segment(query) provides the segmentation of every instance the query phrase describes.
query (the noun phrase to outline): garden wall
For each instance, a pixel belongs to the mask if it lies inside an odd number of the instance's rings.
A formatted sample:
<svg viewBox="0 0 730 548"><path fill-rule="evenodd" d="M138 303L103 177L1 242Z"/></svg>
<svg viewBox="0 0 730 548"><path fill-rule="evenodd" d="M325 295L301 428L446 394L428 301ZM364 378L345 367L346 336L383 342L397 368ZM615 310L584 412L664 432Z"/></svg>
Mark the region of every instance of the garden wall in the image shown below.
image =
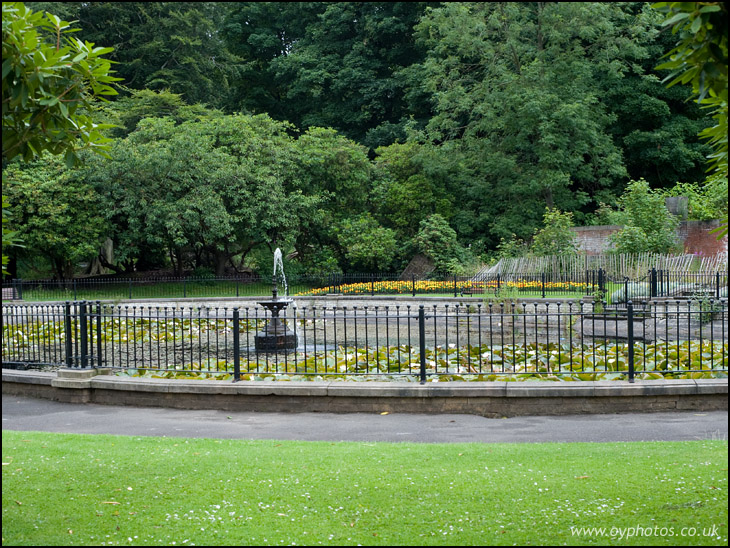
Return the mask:
<svg viewBox="0 0 730 548"><path fill-rule="evenodd" d="M727 236L721 240L717 240L717 235L709 232L721 225L719 220L711 221L681 221L678 230L678 235L685 253L706 256L713 256L719 253L728 251L728 240ZM608 237L624 228L620 225L603 225L599 226L575 227L571 229L576 233L579 248L589 255L599 255L611 250L611 243Z"/></svg>

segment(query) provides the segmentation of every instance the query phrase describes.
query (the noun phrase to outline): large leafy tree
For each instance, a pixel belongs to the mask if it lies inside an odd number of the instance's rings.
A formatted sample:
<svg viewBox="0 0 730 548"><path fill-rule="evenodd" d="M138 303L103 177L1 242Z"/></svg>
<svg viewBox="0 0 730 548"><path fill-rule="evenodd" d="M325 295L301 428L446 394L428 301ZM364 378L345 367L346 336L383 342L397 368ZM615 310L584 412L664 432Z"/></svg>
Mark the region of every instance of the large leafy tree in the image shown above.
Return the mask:
<svg viewBox="0 0 730 548"><path fill-rule="evenodd" d="M76 20L88 40L107 44L115 48L109 59L117 62L118 75L124 78L126 86L132 89L168 90L181 95L188 104L203 103L216 107L223 105L227 99L231 84L238 79L239 60L229 53L220 32L228 7L227 3L205 2L65 2L58 5L66 14ZM37 3L45 7L50 3Z"/></svg>
<svg viewBox="0 0 730 548"><path fill-rule="evenodd" d="M627 22L629 29L641 47L632 63L620 78L610 77L599 80L602 90L602 99L616 119L608 128L616 143L621 148L626 168L632 179L644 178L655 188L671 186L677 181L699 181L704 178L705 158L712 149L698 138L697 134L708 126L707 118L696 103L690 100L691 90L681 86L666 88L656 70L656 61L675 41L670 33L661 31L662 15L644 3L624 4L621 8L631 17Z"/></svg>
<svg viewBox="0 0 730 548"><path fill-rule="evenodd" d="M3 15L2 114L3 188L13 186L13 179L6 176L6 163L18 157L27 162L46 152L64 156L67 165L74 165L78 159L78 151L83 148L104 154L110 140L102 134L103 126L94 122L87 112L92 110L95 98L117 94L111 85L119 79L111 75L111 62L103 56L112 52L111 48L97 47L94 43L76 38L71 24L52 14L32 11L23 4L7 2L2 5ZM8 259L5 253L7 247L16 243L17 231L8 230L7 214L12 204L3 194L3 249L2 262L4 275Z"/></svg>
<svg viewBox="0 0 730 548"><path fill-rule="evenodd" d="M7 188L9 201L13 204L13 223L18 229L18 237L23 241L23 247L14 249L14 255L22 257L43 257L51 267L56 278L61 279L73 278L77 264L95 256L109 229L107 222L99 213L102 206L101 196L82 178L80 171L67 169L59 158L46 154L27 164L11 163L7 169L7 176L12 182Z"/></svg>
<svg viewBox="0 0 730 548"><path fill-rule="evenodd" d="M641 54L625 23L627 15L613 3L455 3L430 11L418 26L418 37L429 47L428 57L422 66L423 81L433 95L436 112L424 137L444 150L444 160L460 162L474 175L462 194L472 214L470 235L489 233L494 238L517 232L527 237L539 224L546 206L567 211L590 210L592 202L615 193L626 174L620 152L607 130L616 118L601 100L601 88L596 82L611 77L618 80L632 58Z"/></svg>
<svg viewBox="0 0 730 548"><path fill-rule="evenodd" d="M141 121L134 132L116 144L112 151L112 161L89 167L88 176L106 200L104 209L114 228L112 236L115 246L115 257L128 268L139 264L150 249L155 257L166 253L179 274L187 267L206 266L221 274L235 257L238 265L252 249L262 244L273 247L293 240L300 226L300 220L317 200L287 185L286 166L291 165L292 139L285 133L289 127L264 115L252 116L236 115L175 123L172 118L148 118Z"/></svg>
<svg viewBox="0 0 730 548"><path fill-rule="evenodd" d="M414 42L413 29L428 3L412 2L332 2L318 3L320 12L305 28L297 31L301 38L292 43L285 55L277 55L271 62L271 69L279 81L287 83L281 91L285 117L299 127L320 126L335 128L346 136L372 148L405 138L404 126L411 115L420 116L423 112L423 105L413 104L418 94L408 95L409 79L399 72L423 58L423 49ZM310 8L304 5L305 20L309 20Z"/></svg>
<svg viewBox="0 0 730 548"><path fill-rule="evenodd" d="M341 265L346 265L348 253L347 244L337 234L353 232L348 227L361 226L378 232L380 227L369 218L361 223L360 216L371 210L372 167L369 161L366 148L345 137L332 129L312 127L296 139L291 165L287 168L289 185L295 190L317 199L317 205L310 214L301 218L296 247L300 259L310 271L335 259Z"/></svg>
<svg viewBox="0 0 730 548"><path fill-rule="evenodd" d="M291 111L298 107L285 100L289 83L277 77L273 65L278 58L288 55L306 34L308 25L314 23L327 6L321 2L231 2L223 24L222 31L228 50L241 59L240 76L233 84L227 106L231 110L255 113L266 113L276 119L287 119Z"/></svg>
<svg viewBox="0 0 730 548"><path fill-rule="evenodd" d="M448 221L458 222L461 217L458 196L460 190L467 179L463 171L451 162L444 162L441 151L434 147L411 141L403 144L397 143L376 149L377 156L374 161L375 174L374 203L377 216L385 223L397 231L399 237L403 242L413 238L419 230L420 222L431 215L437 214Z"/></svg>

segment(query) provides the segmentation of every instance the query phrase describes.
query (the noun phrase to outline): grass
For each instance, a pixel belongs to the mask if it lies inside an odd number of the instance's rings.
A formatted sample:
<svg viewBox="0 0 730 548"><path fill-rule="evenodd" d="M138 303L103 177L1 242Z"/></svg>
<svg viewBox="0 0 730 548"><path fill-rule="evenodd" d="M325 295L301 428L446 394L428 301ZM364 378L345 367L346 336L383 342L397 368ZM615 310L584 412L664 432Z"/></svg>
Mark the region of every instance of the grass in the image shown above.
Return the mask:
<svg viewBox="0 0 730 548"><path fill-rule="evenodd" d="M74 289L71 285L67 288L57 287L52 288L34 287L30 281L23 285L23 300L30 302L89 300L163 299L174 298L265 297L270 295L271 285L266 283L240 283L219 280L207 282L190 282L120 283L105 283L90 287L80 285ZM368 282L341 285L336 288L344 295L369 296L373 288L377 296L412 296L412 282L384 281L372 285ZM455 297L453 281L418 281L416 285L416 296L425 297ZM547 285L546 297L552 298L579 299L588 292L583 284L569 284L557 283ZM510 286L509 296L516 298L542 298L542 290L537 283L523 283L519 288ZM305 284L296 284L289 286L289 295L297 296L325 295L332 291L331 287L312 288ZM456 296L461 298L461 290L472 285L472 282L462 281L457 284ZM474 297L483 298L483 294L475 294Z"/></svg>
<svg viewBox="0 0 730 548"><path fill-rule="evenodd" d="M2 544L19 545L471 545L638 545L727 545L727 441L578 444L414 444L253 441L78 435L3 431ZM603 531L578 531L577 527L601 527Z"/></svg>

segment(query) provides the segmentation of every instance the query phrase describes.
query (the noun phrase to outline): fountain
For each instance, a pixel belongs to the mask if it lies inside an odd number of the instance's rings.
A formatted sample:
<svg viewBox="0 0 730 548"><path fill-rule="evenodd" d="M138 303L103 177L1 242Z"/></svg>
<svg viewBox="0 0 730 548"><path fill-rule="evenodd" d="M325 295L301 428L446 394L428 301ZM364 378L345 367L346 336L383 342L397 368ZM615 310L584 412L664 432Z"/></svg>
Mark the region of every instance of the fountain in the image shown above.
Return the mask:
<svg viewBox="0 0 730 548"><path fill-rule="evenodd" d="M271 317L262 331L256 334L254 338L256 351L262 353L286 352L295 350L298 343L298 338L296 334L289 330L279 317L280 312L286 308L293 300L289 298L279 298L277 284L277 266L280 271L284 285L284 294L287 290L286 278L284 274L281 249L277 248L274 253L274 265L272 281L272 299L268 301L259 301L258 304L270 311Z"/></svg>

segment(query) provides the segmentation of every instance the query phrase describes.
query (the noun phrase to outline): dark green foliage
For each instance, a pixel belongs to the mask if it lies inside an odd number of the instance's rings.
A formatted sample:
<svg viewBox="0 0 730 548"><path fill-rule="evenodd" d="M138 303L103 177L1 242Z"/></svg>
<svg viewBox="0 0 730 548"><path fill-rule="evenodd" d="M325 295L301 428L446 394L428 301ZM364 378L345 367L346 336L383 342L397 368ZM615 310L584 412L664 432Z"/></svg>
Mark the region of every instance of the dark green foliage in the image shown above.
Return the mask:
<svg viewBox="0 0 730 548"><path fill-rule="evenodd" d="M574 225L572 213L567 212L563 213L556 209L546 209L543 219L544 227L536 231L531 246L531 252L536 255L575 255L578 251L578 247L575 233L570 229Z"/></svg>
<svg viewBox="0 0 730 548"><path fill-rule="evenodd" d="M145 118L169 117L179 124L185 121L214 116L218 113L214 110L199 104L189 105L182 99L181 95L165 90L158 92L145 89L143 90L130 90L129 95L121 98L104 110L104 114L117 126L111 132L114 137L125 137L135 130L139 122Z"/></svg>
<svg viewBox="0 0 730 548"><path fill-rule="evenodd" d="M10 192L14 181L11 177L6 178L6 163L15 158L30 162L46 152L56 155L63 155L68 166L77 163L79 150L86 148L105 155L110 140L101 133L106 126L94 122L87 112L93 108L94 99L117 94L111 85L119 79L112 76L111 64L106 55L112 53L112 48L97 46L74 36L76 29L56 15L30 10L23 3L3 2L2 131L3 190ZM8 226L11 202L3 195L2 275L9 274L5 267L10 261L5 252L18 245L18 235L24 230L15 230ZM67 260L69 256L59 249L57 254ZM58 270L67 273L67 263ZM22 224L22 220L16 218L13 223Z"/></svg>
<svg viewBox="0 0 730 548"><path fill-rule="evenodd" d="M272 64L277 59L288 54L295 44L302 40L309 25L315 23L326 6L321 2L229 2L230 9L225 17L222 32L229 50L242 60L239 76L233 83L227 105L228 109L260 113L267 113L276 119L288 119L292 110L301 109L302 105L291 105L285 100L289 83L276 77L276 72Z"/></svg>
<svg viewBox="0 0 730 548"><path fill-rule="evenodd" d="M26 166L15 162L7 167L7 177L11 184L7 185L8 200L13 212L12 218L14 226L18 227L18 235L24 246L13 250L15 256L42 256L52 266L55 276L60 279L68 279L74 276L77 263L88 260L97 255L100 246L109 229L108 223L98 214L102 204L101 196L81 177L79 171L65 169L61 159L47 154Z"/></svg>
<svg viewBox="0 0 730 548"><path fill-rule="evenodd" d="M661 32L664 14L643 3L573 2L552 3L302 2L128 2L30 3L78 21L83 39L116 48L108 56L124 82L121 96L101 110L89 104L95 121L118 125L106 134L117 139L112 165L91 161L81 176L109 205L104 209L116 247L117 269L161 267L221 269L254 265L251 253L267 254L274 245L286 248L301 271L399 268L418 250L414 240L425 220L442 219L458 249L514 254L544 225L544 210L558 210L578 225L603 219L624 220L625 212L611 213L602 204L616 205L629 180L646 180L652 189L667 188L679 181L704 181L706 156L713 150L696 135L703 131L721 161L727 142L720 109L727 78L726 27L714 24L726 14L724 3L660 3L672 32ZM663 68L679 71L673 78L695 85L666 87L656 69L662 55L677 45ZM693 93L712 103L717 127L692 98ZM467 256L449 252L441 267L452 269ZM551 239L538 237L532 253L547 253ZM718 209L717 204L702 213L704 219ZM644 237L634 233L632 247Z"/></svg>
<svg viewBox="0 0 730 548"><path fill-rule="evenodd" d="M418 250L433 260L437 271L444 273L461 273L467 261L467 252L458 242L456 233L442 216L437 213L422 220L419 226L419 230L414 240Z"/></svg>
<svg viewBox="0 0 730 548"><path fill-rule="evenodd" d="M166 252L179 273L185 268L208 265L221 275L236 255L242 261L253 248L262 244L276 245L294 237L298 229L300 220L319 200L287 185L286 167L292 155L292 140L286 133L288 126L264 116L239 116L207 118L178 125L170 118L150 118L143 120L129 136L115 145L111 161L90 170L89 175L106 200L104 210L114 227L115 252L121 261L135 261L143 256L146 247Z"/></svg>
<svg viewBox="0 0 730 548"><path fill-rule="evenodd" d="M31 11L21 3L3 3L3 45L2 124L3 163L18 156L25 161L32 160L44 151L65 156L67 164L71 165L76 162L76 153L79 148L90 148L103 152L109 141L100 133L103 128L96 125L83 109L91 109L94 98L113 95L117 93L110 85L119 79L111 75L111 64L107 56L112 53L112 48L97 46L87 39L82 41L75 36L76 28L52 14Z"/></svg>
<svg viewBox="0 0 730 548"><path fill-rule="evenodd" d="M221 5L213 2L85 2L81 3L63 3L63 9L77 20L86 40L112 46L116 49L110 58L118 63L115 67L127 86L134 89L170 90L181 95L188 104L203 103L213 106L220 106L226 101L231 84L238 78L239 60L230 54L219 32L225 12Z"/></svg>
<svg viewBox="0 0 730 548"><path fill-rule="evenodd" d="M666 78L670 87L678 83L690 84L699 104L710 109L714 124L701 131L700 136L707 140L715 151L709 157L714 175L724 180L727 185L728 167L728 11L727 2L659 2L653 7L666 14L663 26L672 28L672 32L678 39L675 47L664 56L669 59L657 68L674 71ZM727 235L727 214L723 224L718 230L720 238Z"/></svg>
<svg viewBox="0 0 730 548"><path fill-rule="evenodd" d="M410 238L415 235L422 220L433 214L438 214L448 220L455 215L455 193L459 191L460 175L456 169L444 169L438 150L412 141L404 144L395 144L377 149L375 162L376 174L375 202L378 215L396 229L402 238Z"/></svg>
<svg viewBox="0 0 730 548"><path fill-rule="evenodd" d="M388 272L393 260L397 253L397 244L394 231L381 226L370 215L366 214L354 219L346 219L342 224L339 230L339 242L345 251L345 255L351 266L350 271L379 272Z"/></svg>
<svg viewBox="0 0 730 548"><path fill-rule="evenodd" d="M318 126L333 127L347 136L372 148L405 139L405 124L411 114L419 114L424 106L409 104L406 88L409 80L398 72L421 60L425 52L413 42L413 29L428 4L416 2L339 2L319 3L317 17L311 18L312 4L305 4L297 11L296 5L283 13L291 16L303 10L302 20L311 20L304 33L296 23L293 31L301 36L285 55L278 55L270 62L277 82L284 82L282 99L285 118L301 127Z"/></svg>
<svg viewBox="0 0 730 548"><path fill-rule="evenodd" d="M664 196L659 192L653 191L645 180L638 180L630 183L620 200L621 207L626 225L624 229L612 236L612 240L618 253L640 253L644 252L661 253L671 253L677 251L677 238L676 229L679 221L669 212L665 206Z"/></svg>

